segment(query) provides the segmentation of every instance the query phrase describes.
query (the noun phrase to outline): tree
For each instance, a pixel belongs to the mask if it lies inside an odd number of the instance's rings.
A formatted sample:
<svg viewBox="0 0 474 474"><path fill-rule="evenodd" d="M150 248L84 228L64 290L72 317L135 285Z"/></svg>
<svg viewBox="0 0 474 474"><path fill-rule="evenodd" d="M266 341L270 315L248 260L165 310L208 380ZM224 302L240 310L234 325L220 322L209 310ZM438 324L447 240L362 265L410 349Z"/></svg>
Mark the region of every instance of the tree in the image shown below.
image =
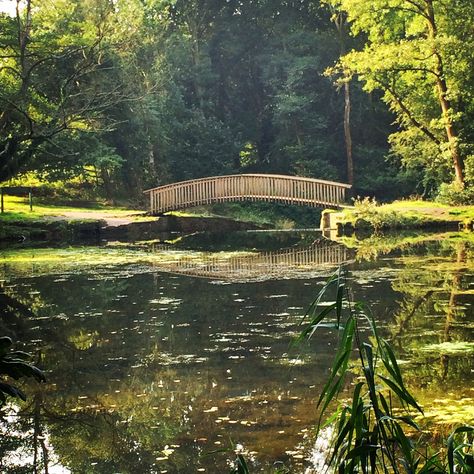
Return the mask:
<svg viewBox="0 0 474 474"><path fill-rule="evenodd" d="M472 63L472 36L467 35L468 27L454 20L462 10L467 24L472 26L474 19L474 9L468 0L451 0L443 3L433 0L370 0L333 0L332 4L347 14L353 35L362 34L368 39L362 51L350 51L340 59L339 70L354 75L358 75L368 92L383 90L385 101L396 114L401 130L391 135L390 140L394 152L402 156L405 164L414 165L421 162L431 175L438 174L437 179L446 180L447 176L442 171L450 169L458 186L463 187L465 180L465 161L469 154L469 144L466 140L466 106L470 101L474 83L463 83L462 75L468 63Z"/></svg>
<svg viewBox="0 0 474 474"><path fill-rule="evenodd" d="M36 155L42 155L41 161L64 154L56 145L56 140L59 135L89 132L110 127L104 117L112 105L124 99L124 89L121 84L113 83L109 71L113 65L110 59L111 42L104 39L110 35L113 5L107 1L65 2L61 0L33 7L32 0L16 0L16 11L13 16L0 14L0 53L0 181L8 179L24 168Z"/></svg>

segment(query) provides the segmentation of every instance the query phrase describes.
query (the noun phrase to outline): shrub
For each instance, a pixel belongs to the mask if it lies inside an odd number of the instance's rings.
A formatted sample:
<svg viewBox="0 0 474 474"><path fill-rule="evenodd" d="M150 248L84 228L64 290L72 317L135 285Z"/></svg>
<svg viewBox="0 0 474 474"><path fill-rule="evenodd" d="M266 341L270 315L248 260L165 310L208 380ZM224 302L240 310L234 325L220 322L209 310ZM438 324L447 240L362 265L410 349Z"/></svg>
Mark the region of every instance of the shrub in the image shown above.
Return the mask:
<svg viewBox="0 0 474 474"><path fill-rule="evenodd" d="M474 204L474 186L467 186L463 188L457 183L443 183L440 187L436 200L439 202L450 205L467 205Z"/></svg>

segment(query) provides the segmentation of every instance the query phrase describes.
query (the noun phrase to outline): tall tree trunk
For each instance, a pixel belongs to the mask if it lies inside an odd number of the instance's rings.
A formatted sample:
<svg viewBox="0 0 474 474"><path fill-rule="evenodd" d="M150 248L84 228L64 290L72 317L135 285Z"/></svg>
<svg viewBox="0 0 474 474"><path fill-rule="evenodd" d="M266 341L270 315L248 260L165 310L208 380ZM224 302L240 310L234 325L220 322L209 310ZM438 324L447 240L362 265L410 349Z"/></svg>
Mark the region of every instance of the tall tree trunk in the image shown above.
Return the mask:
<svg viewBox="0 0 474 474"><path fill-rule="evenodd" d="M198 105L202 112L204 108L204 97L205 91L200 78L202 72L200 68L202 61L201 55L202 55L201 47L202 41L201 24L198 18L190 18L187 22L188 29L191 37L191 55L194 68L192 79Z"/></svg>
<svg viewBox="0 0 474 474"><path fill-rule="evenodd" d="M443 59L435 43L438 35L437 26L433 4L433 0L426 0L426 16L428 27L428 37L433 43L433 52L436 63L435 65L436 73L436 85L438 94L438 98L442 112L443 120L455 174L455 182L464 188L464 163L460 153L458 141L458 135L455 129L452 117L452 107L448 95L448 88L444 73L445 73Z"/></svg>
<svg viewBox="0 0 474 474"><path fill-rule="evenodd" d="M344 83L344 134L346 153L346 164L347 180L349 184L354 185L354 174L353 149L350 123L351 113L351 106L350 83L348 78ZM341 58L346 52L344 37L346 21L346 17L344 13L340 12L334 16L334 21L339 35L340 51Z"/></svg>
<svg viewBox="0 0 474 474"><path fill-rule="evenodd" d="M345 103L344 112L344 131L346 150L347 176L348 184L353 185L354 183L354 171L353 156L352 139L350 125L351 104L350 91L350 84L348 80L344 84Z"/></svg>

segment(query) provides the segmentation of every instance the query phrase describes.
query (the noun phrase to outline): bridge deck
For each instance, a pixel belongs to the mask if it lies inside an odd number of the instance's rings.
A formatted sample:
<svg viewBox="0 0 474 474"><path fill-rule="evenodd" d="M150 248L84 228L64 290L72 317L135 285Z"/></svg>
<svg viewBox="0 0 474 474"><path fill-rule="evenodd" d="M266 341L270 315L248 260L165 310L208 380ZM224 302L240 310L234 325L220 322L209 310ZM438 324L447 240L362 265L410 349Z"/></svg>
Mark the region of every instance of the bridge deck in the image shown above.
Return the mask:
<svg viewBox="0 0 474 474"><path fill-rule="evenodd" d="M150 189L144 192L149 195L151 213L155 214L197 206L220 202L249 200L254 201L268 201L311 206L316 207L340 207L344 202L346 189L352 186L342 183L308 178L280 175L252 174L242 174L240 175L218 176L185 181L166 185Z"/></svg>

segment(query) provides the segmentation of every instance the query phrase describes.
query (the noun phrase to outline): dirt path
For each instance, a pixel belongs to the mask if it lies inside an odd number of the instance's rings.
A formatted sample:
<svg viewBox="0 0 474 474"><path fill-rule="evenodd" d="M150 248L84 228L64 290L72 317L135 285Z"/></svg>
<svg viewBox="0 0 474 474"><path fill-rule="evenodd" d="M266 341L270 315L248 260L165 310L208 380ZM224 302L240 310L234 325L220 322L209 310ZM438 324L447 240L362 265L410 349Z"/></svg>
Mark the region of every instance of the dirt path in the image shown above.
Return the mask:
<svg viewBox="0 0 474 474"><path fill-rule="evenodd" d="M92 219L105 221L107 227L115 227L123 225L127 225L142 220L154 220L147 217L145 211L133 211L129 213L123 212L116 213L109 211L63 211L59 214L54 216L46 216L52 220L75 220Z"/></svg>

